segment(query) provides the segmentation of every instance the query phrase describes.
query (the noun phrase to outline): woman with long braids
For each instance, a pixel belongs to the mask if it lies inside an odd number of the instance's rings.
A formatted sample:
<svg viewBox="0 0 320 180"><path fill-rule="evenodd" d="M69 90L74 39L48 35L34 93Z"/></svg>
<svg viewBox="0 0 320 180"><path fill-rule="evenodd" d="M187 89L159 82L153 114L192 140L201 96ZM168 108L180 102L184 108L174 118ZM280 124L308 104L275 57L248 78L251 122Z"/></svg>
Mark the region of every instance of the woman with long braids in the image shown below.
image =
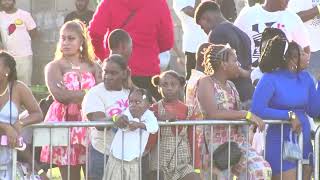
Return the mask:
<svg viewBox="0 0 320 180"><path fill-rule="evenodd" d="M279 36L277 36L269 40L262 54L259 66L262 72L265 73L257 85L253 98L252 111L264 119L271 119L287 121L291 123L283 127L283 136L284 140L288 140L291 129L295 133L303 132L303 159L312 159L312 147L310 133L310 124L307 115L314 117L319 116L320 100L320 93L315 84L312 78L308 72L304 71L308 66L309 62L309 57L297 43L293 42L289 43L287 39ZM297 162L283 160L281 169L281 126L277 125L270 125L267 130L266 143L266 159L271 165L273 173L273 179L280 179L282 174L284 179L296 179L296 172ZM311 165L304 165L304 175L303 179L310 179L311 171Z"/></svg>
<svg viewBox="0 0 320 180"><path fill-rule="evenodd" d="M99 66L94 63L94 56L92 48L85 25L78 20L68 22L63 25L60 31L60 40L59 40L54 61L50 62L45 69L45 78L50 94L54 97L54 101L51 105L45 118L45 122L82 121L81 108L82 101L87 91L101 81L101 70ZM70 153L68 153L68 147L55 146L50 153L50 146L45 146L42 148L40 160L46 163L51 163L50 154L51 152L52 154L52 162L59 167L62 178L64 180L68 179L68 165L70 165L70 179L75 180L80 180L80 174L81 166L84 168L86 158L85 155L87 142L86 141L86 129L84 128L75 127L70 129Z"/></svg>
<svg viewBox="0 0 320 180"><path fill-rule="evenodd" d="M2 51L0 53L0 135L1 139L0 154L0 166L7 165L7 169L0 169L0 179L7 180L11 180L12 178L11 168L12 161L11 159L12 153L11 149L19 146L20 142L18 141L21 136L21 132L24 127L32 124L41 122L43 117L42 113L38 105L36 100L32 94L31 90L21 81L17 81L17 75L15 58L6 52ZM19 119L19 114L23 109L27 110L28 114L26 117ZM2 146L6 144L8 146Z"/></svg>
<svg viewBox="0 0 320 180"><path fill-rule="evenodd" d="M239 67L235 51L227 45L210 45L206 51L203 65L205 70L206 77L199 79L197 97L201 110L205 119L213 119L234 120L245 119L258 126L260 131L264 130L265 123L260 118L249 111L244 111L240 109L240 104L239 95L234 85L230 80L239 76ZM270 179L271 175L271 169L268 163L251 148L249 146L245 138L245 127L241 126L231 126L230 138L228 132L228 126L222 125L216 125L214 126L209 126L204 129L204 135L205 143L203 149L205 149L206 153L211 154L221 145L228 142L228 137L232 141L237 143L242 151L241 157L237 157L231 158L231 174L237 176L241 179L246 177L251 180L260 179ZM214 167L223 172L228 172L227 159L223 160L224 164L213 158L212 161ZM207 167L211 166L209 161ZM244 173L248 171L248 175ZM246 163L248 159L248 166ZM226 175L227 173L222 173Z"/></svg>

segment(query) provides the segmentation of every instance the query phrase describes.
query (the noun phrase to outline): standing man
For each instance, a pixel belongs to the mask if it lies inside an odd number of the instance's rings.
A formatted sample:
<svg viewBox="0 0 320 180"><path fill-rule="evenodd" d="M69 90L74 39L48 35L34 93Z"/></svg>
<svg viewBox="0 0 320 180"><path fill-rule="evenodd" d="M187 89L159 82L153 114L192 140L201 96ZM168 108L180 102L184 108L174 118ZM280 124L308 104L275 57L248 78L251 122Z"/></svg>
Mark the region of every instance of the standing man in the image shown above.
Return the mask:
<svg viewBox="0 0 320 180"><path fill-rule="evenodd" d="M232 48L236 50L237 57L239 62L241 66L240 71L241 72L239 78L233 80L233 84L234 83L239 93L241 102L245 106L244 109L248 109L249 108L251 97L252 99L253 87L250 79L251 65L251 51L250 40L248 36L242 31L227 20L223 16L218 4L212 1L207 1L200 4L196 10L195 16L195 20L197 24L199 24L204 31L209 34L209 42L215 44L229 44Z"/></svg>
<svg viewBox="0 0 320 180"><path fill-rule="evenodd" d="M303 0L305 1L297 0L290 0L288 6L289 9L292 10L297 13L304 23L309 33L310 39L310 45L311 53L309 69L312 74L317 78L319 78L320 76L320 0Z"/></svg>
<svg viewBox="0 0 320 180"><path fill-rule="evenodd" d="M200 2L200 0L174 0L173 3L173 8L175 12L179 18L181 22L183 32L182 45L183 52L185 53L186 60L186 64L185 68L186 72L186 77L187 81L189 79L191 74L191 70L195 68L196 64L196 57L195 59L197 48L198 46L207 41L207 35L201 30L200 26L195 23L194 18L193 20L195 10L197 6Z"/></svg>
<svg viewBox="0 0 320 180"><path fill-rule="evenodd" d="M105 38L107 38L112 30L120 28L129 33L132 39L132 54L129 60L129 66L132 72L132 78L133 82L136 86L150 90L153 96L158 100L161 98L156 88L152 86L151 79L152 77L160 73L159 57L159 53L169 50L173 47L174 42L173 25L172 19L169 8L165 0L161 0L102 0L89 26L89 31L95 51L96 56L103 61L109 54L108 46L105 42Z"/></svg>
<svg viewBox="0 0 320 180"><path fill-rule="evenodd" d="M17 1L13 0L1 0L2 11L0 13L0 25L1 37L3 45L4 50L8 51L12 55L13 55L16 61L17 65L17 71L18 79L30 86L31 85L32 71L32 63L33 55L31 43L31 39L35 36L36 30L36 24L29 12L19 9L15 7Z"/></svg>
<svg viewBox="0 0 320 180"><path fill-rule="evenodd" d="M76 19L78 19L84 23L88 26L92 18L94 13L93 11L88 9L89 0L75 0L75 3L76 11L74 11L68 14L65 18L64 22L70 21Z"/></svg>
<svg viewBox="0 0 320 180"><path fill-rule="evenodd" d="M299 16L293 12L286 10L288 4L288 0L265 0L265 3L262 5L256 4L255 6L246 8L240 13L236 20L234 24L243 31L250 37L251 41L252 62L254 66L258 66L258 60L260 56L260 47L261 35L266 27L271 27L281 29L286 35L289 41L294 41L298 43L302 47L303 47L306 53L310 53L310 45L308 33L301 20Z"/></svg>

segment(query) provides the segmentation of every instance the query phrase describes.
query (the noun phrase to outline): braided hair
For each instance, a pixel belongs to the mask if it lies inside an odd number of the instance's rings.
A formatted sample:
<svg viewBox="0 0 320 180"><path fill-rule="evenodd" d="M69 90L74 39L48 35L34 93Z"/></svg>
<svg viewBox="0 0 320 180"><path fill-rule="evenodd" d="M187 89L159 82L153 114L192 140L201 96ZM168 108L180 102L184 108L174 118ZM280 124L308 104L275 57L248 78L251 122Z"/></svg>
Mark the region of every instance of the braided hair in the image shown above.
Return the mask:
<svg viewBox="0 0 320 180"><path fill-rule="evenodd" d="M276 36L278 36L282 38L287 39L287 38L284 32L281 30L277 28L273 28L269 27L271 28L267 27L269 28L265 28L261 36L260 46L259 50L260 48L260 53L262 53L263 52L262 45L265 41L266 42L271 39L275 37Z"/></svg>
<svg viewBox="0 0 320 180"><path fill-rule="evenodd" d="M204 70L205 74L210 75L214 74L214 70L215 72L220 66L223 61L228 61L229 53L228 49L230 49L230 46L228 45L219 45L211 44L206 50L204 54L204 60L202 65L204 68Z"/></svg>
<svg viewBox="0 0 320 180"><path fill-rule="evenodd" d="M6 67L7 66L10 70L10 71L8 75L8 81L11 83L17 80L17 73L16 66L16 62L13 56L8 53L4 51L0 51L0 59L2 59Z"/></svg>
<svg viewBox="0 0 320 180"><path fill-rule="evenodd" d="M259 65L260 68L263 73L267 72L268 73L280 68L285 68L289 61L287 60L294 58L295 58L295 52L298 52L298 58L297 71L300 71L300 55L299 46L297 43L293 42L288 43L288 40L283 38L279 36L276 36L268 41L266 46L261 56L261 59Z"/></svg>

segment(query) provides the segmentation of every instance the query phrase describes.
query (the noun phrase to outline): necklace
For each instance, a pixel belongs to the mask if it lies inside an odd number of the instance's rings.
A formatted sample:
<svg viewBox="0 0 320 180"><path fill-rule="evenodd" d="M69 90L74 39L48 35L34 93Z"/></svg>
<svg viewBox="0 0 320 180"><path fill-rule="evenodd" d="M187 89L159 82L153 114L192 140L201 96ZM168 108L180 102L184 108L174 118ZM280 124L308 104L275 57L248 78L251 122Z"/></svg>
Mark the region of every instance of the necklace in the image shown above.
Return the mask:
<svg viewBox="0 0 320 180"><path fill-rule="evenodd" d="M71 69L74 70L80 70L80 66L81 65L77 66L70 62L71 66Z"/></svg>
<svg viewBox="0 0 320 180"><path fill-rule="evenodd" d="M0 94L0 97L4 96L8 90L8 85L5 90Z"/></svg>

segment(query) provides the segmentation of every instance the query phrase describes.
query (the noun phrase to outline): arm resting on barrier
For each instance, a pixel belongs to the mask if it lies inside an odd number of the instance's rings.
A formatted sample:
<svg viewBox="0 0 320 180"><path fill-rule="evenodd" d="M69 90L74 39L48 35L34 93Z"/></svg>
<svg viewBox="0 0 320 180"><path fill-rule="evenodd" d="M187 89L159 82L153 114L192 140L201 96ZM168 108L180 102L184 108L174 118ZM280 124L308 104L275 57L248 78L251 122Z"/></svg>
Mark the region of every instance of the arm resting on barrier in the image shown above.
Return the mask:
<svg viewBox="0 0 320 180"><path fill-rule="evenodd" d="M271 99L273 96L275 92L275 88L271 78L267 75L264 75L259 82L255 90L251 107L251 111L264 119L274 119L285 120L289 120L288 111L289 110L282 110L271 108L269 106Z"/></svg>
<svg viewBox="0 0 320 180"><path fill-rule="evenodd" d="M87 119L91 121L112 121L112 118L107 119L104 112L94 112L86 114ZM104 131L105 127L96 127L96 129L100 131ZM110 129L110 127L107 127L107 129Z"/></svg>

